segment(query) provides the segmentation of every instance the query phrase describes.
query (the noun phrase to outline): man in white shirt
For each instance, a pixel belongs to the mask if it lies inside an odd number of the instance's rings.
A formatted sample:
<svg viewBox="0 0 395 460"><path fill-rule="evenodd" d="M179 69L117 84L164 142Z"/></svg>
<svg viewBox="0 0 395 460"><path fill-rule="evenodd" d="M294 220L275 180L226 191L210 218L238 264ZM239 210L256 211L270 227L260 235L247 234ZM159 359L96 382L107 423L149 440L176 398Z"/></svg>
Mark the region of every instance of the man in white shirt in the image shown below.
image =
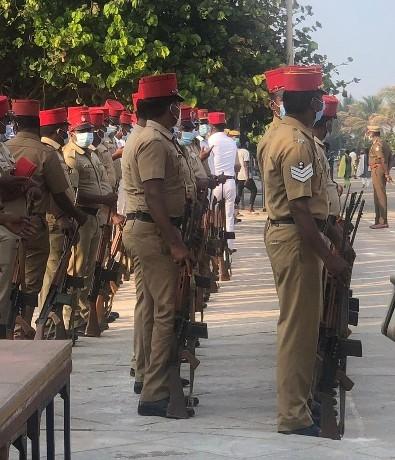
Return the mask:
<svg viewBox="0 0 395 460"><path fill-rule="evenodd" d="M211 127L211 135L208 140L209 146L212 150L211 155L214 161L214 175L219 176L224 175L227 179L225 183L220 185L214 189L214 195L219 202L223 197L225 200L226 224L226 230L229 234L234 232L234 210L236 194L235 172L234 168L237 154L237 146L233 139L227 136L224 131L226 126L226 121L225 114L221 112L208 113L208 120ZM231 251L235 252L233 239L228 239L228 246Z"/></svg>

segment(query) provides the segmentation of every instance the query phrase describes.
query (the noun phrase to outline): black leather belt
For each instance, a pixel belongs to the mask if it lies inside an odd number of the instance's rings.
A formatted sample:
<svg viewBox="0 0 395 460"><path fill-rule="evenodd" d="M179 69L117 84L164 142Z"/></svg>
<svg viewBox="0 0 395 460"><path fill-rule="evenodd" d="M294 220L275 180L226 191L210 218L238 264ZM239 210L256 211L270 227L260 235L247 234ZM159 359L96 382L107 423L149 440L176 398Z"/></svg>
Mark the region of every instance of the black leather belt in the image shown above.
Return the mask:
<svg viewBox="0 0 395 460"><path fill-rule="evenodd" d="M235 178L234 176L228 176L226 175L224 176L226 180L232 179L236 179Z"/></svg>
<svg viewBox="0 0 395 460"><path fill-rule="evenodd" d="M79 207L79 209L87 214L94 216L96 216L99 210L98 208L83 207Z"/></svg>
<svg viewBox="0 0 395 460"><path fill-rule="evenodd" d="M274 225L289 224L295 224L295 223L294 219L290 217L291 218L286 218L278 220L275 220L269 219L270 224ZM326 220L318 219L314 219L318 228L321 232L324 232L326 228L327 224Z"/></svg>
<svg viewBox="0 0 395 460"><path fill-rule="evenodd" d="M137 220L150 223L155 223L155 222L150 214L142 211L138 211L136 212L128 213L127 216L127 220ZM180 228L183 222L183 217L179 217L175 218L170 216L170 220L173 225Z"/></svg>

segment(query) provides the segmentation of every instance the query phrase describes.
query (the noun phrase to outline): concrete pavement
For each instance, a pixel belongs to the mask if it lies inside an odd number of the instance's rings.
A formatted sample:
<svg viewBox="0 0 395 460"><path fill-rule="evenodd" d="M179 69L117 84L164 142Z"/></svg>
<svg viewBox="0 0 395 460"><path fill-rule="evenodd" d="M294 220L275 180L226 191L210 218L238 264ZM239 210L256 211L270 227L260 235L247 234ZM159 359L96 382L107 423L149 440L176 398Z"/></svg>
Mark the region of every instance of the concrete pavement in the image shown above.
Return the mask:
<svg viewBox="0 0 395 460"><path fill-rule="evenodd" d="M234 259L234 275L231 282L224 283L209 305L206 316L209 327L209 338L198 351L201 362L196 378L196 390L201 402L194 419L179 421L139 417L136 411L138 399L132 389L132 380L129 376L134 296L132 283L125 284L118 294L115 308L122 316L100 339L81 338L73 351L72 398L72 438L73 460L152 459L165 457L171 459L259 459L264 458L280 460L335 459L395 459L393 444L395 401L393 394L395 378L394 354L395 344L380 335L380 327L391 293L388 276L395 271L395 214L391 214L393 225L389 230L371 231L367 226L373 221L370 191L367 195L369 205L363 219L356 247L358 253L353 282L354 294L361 298L361 320L354 337L363 339L364 358L350 358L349 373L356 386L348 397L346 435L342 441L280 435L276 433L275 370L275 335L278 304L271 271L262 240L265 214L246 215L237 227L237 253Z"/></svg>

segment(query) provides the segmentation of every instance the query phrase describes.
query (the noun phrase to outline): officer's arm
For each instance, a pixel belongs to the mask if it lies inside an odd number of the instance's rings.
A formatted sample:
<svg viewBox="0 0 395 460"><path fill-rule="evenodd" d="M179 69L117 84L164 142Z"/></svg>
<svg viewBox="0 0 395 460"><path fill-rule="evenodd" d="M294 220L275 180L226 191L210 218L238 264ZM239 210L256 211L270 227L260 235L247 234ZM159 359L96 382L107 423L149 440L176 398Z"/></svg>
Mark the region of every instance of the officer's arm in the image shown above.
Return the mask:
<svg viewBox="0 0 395 460"><path fill-rule="evenodd" d="M166 194L164 187L164 179L152 179L143 182L144 192L146 203L150 211L151 216L159 228L164 239L170 246L176 244L182 243L181 235L177 228L171 223L164 198Z"/></svg>
<svg viewBox="0 0 395 460"><path fill-rule="evenodd" d="M62 211L69 217L76 219L76 221L82 225L86 222L86 214L81 211L75 207L73 203L65 192L60 192L62 193L52 194L53 198L56 204L60 209Z"/></svg>

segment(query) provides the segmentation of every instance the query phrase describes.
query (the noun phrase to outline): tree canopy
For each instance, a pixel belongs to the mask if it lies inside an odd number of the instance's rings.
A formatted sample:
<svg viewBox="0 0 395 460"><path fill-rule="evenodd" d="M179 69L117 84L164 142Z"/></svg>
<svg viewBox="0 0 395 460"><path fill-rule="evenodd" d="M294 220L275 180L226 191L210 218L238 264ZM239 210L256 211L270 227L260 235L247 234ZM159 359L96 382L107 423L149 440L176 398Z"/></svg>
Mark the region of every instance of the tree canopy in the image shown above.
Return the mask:
<svg viewBox="0 0 395 460"><path fill-rule="evenodd" d="M179 87L189 103L211 109L224 110L231 116L237 114L248 118L248 122L262 121L267 113L263 108L268 96L263 83L262 72L285 63L285 36L286 14L283 0L100 0L82 3L76 0L0 0L0 53L3 64L0 69L0 91L13 97L33 97L41 99L46 107L62 104L74 105L78 103L99 104L107 97L116 97L128 104L140 76L156 72L176 72L179 79ZM304 7L295 2L295 41L297 62L322 64L325 70L327 86L335 90L346 86L347 82L337 80L337 67L317 52L319 46L311 39L311 32L322 25L318 21L311 28L305 25L305 20L313 15L311 7Z"/></svg>

